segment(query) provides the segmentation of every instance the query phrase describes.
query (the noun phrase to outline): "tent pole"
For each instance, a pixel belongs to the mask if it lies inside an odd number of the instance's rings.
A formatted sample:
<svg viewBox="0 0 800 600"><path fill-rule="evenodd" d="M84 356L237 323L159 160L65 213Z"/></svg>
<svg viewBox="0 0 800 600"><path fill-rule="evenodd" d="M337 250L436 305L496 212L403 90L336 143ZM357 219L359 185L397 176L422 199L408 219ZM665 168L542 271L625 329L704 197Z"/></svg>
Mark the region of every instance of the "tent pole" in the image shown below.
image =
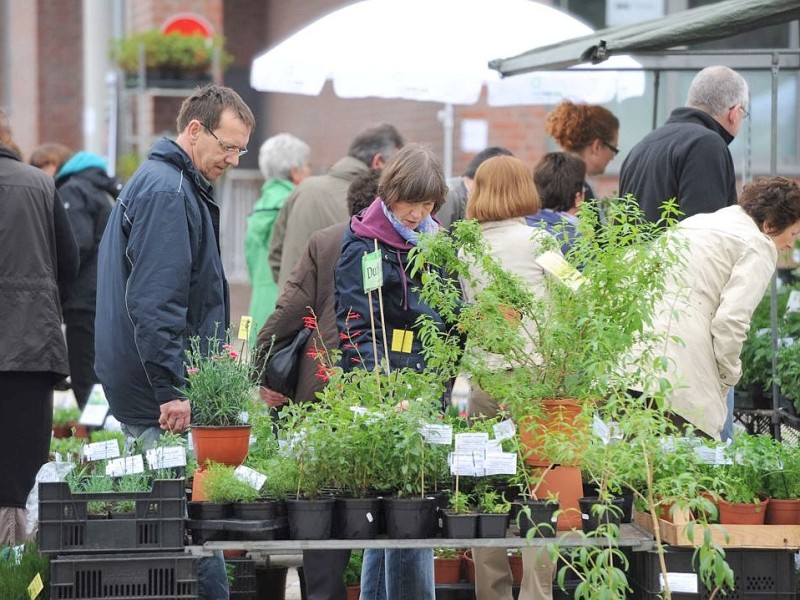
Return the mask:
<svg viewBox="0 0 800 600"><path fill-rule="evenodd" d="M772 386L772 413L771 422L773 439L780 441L781 439L780 423L781 425L779 387L776 381L777 373L778 332L777 309L777 269L772 278L770 288L771 298L770 307L772 359L771 364L773 381ZM777 133L779 56L777 52L772 54L771 79L771 128L770 151L770 176L775 177L777 168Z"/></svg>
<svg viewBox="0 0 800 600"><path fill-rule="evenodd" d="M443 165L445 177L448 178L452 177L453 161L453 143L454 121L454 106L450 103L446 103L441 111L439 111L437 116L443 127Z"/></svg>
<svg viewBox="0 0 800 600"><path fill-rule="evenodd" d="M661 72L658 68L654 72L654 96L653 109L651 129L654 130L657 128L658 124L658 103L660 88Z"/></svg>

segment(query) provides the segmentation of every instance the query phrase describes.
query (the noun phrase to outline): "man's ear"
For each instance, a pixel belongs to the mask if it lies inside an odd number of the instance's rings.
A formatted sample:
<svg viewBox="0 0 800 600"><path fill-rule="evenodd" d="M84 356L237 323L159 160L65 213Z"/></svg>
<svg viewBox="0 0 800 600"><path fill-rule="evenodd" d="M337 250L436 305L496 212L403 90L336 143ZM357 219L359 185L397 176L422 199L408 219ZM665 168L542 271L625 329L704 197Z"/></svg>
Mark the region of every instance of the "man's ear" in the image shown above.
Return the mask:
<svg viewBox="0 0 800 600"><path fill-rule="evenodd" d="M381 169L385 166L386 162L382 154L383 153L376 153L373 157L370 165L370 169L374 170Z"/></svg>

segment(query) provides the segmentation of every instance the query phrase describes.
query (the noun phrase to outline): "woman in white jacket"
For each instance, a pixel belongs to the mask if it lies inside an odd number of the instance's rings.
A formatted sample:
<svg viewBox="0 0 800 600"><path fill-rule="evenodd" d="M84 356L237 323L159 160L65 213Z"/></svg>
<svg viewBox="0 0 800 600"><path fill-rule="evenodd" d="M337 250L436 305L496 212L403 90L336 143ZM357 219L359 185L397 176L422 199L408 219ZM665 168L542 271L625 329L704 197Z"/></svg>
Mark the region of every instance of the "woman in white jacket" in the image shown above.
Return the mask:
<svg viewBox="0 0 800 600"><path fill-rule="evenodd" d="M703 434L718 440L727 414L726 397L729 388L737 383L741 375L740 353L749 329L751 316L763 296L776 267L777 251L791 248L800 231L800 189L796 183L783 177L760 178L745 186L738 204L707 214L699 214L685 219L670 233L682 247L683 259L668 280L668 291L653 325L655 332L666 334L664 355L668 358L667 378L673 387L666 400L673 420L678 426L692 425Z"/></svg>
<svg viewBox="0 0 800 600"><path fill-rule="evenodd" d="M527 226L525 217L536 213L540 207L540 201L531 172L520 159L512 156L497 156L487 160L477 169L466 210L467 219L476 219L480 224L483 236L493 257L498 259L504 269L522 278L537 296L547 295L545 270L534 260L548 249L557 252L560 245L546 229ZM512 600L512 577L505 548L474 548L476 599L481 600ZM550 600L552 596L552 580L556 564L550 559L545 547L522 548L523 576L519 596L521 600ZM493 416L498 412L497 401L473 385L469 408L471 416ZM482 288L482 273L475 272L477 290L464 281L464 295L471 302ZM501 364L500 357L492 355L486 358L497 363L497 368L513 368L513 365Z"/></svg>

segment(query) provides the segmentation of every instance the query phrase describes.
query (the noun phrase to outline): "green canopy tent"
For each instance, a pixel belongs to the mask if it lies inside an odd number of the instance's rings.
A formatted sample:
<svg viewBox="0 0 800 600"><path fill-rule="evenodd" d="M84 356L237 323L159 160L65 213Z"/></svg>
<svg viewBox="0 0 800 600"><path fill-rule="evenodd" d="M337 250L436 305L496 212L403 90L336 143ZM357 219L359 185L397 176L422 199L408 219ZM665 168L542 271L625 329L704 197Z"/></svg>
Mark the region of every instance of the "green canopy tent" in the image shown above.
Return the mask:
<svg viewBox="0 0 800 600"><path fill-rule="evenodd" d="M593 33L533 49L515 56L490 61L489 66L505 77L536 71L570 68L574 69L587 64L598 65L613 56L632 54L643 67L655 73L654 86L653 128L656 127L658 92L661 71L698 70L710 64L725 64L738 70L770 70L771 76L770 174L775 176L777 168L778 76L781 70L800 70L800 50L785 48L748 50L702 51L678 49L687 45L727 38L752 30L800 19L800 0L724 0L719 2L671 14L662 18L599 30ZM780 410L778 385L773 383L773 408L771 418L773 437L781 439L781 421L791 421L798 427L798 419ZM771 288L772 356L773 376L776 370L778 341L777 334L776 277L773 277Z"/></svg>

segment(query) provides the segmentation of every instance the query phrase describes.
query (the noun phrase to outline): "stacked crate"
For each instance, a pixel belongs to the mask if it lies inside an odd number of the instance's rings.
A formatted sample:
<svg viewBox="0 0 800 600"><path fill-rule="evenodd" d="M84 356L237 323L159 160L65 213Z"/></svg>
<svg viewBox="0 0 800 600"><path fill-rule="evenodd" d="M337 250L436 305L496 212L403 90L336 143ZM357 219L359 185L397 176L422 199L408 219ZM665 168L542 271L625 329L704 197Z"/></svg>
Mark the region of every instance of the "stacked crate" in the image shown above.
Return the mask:
<svg viewBox="0 0 800 600"><path fill-rule="evenodd" d="M66 482L48 482L39 484L39 526L38 541L40 551L51 555L51 598L55 600L111 600L135 597L170 600L193 600L197 598L196 558L184 553L185 484L184 479L154 480L151 491L145 492L124 492L86 493L72 492ZM98 501L112 503L126 501L134 503L135 510L116 519L113 513L106 518L95 518L86 511L88 503Z"/></svg>

